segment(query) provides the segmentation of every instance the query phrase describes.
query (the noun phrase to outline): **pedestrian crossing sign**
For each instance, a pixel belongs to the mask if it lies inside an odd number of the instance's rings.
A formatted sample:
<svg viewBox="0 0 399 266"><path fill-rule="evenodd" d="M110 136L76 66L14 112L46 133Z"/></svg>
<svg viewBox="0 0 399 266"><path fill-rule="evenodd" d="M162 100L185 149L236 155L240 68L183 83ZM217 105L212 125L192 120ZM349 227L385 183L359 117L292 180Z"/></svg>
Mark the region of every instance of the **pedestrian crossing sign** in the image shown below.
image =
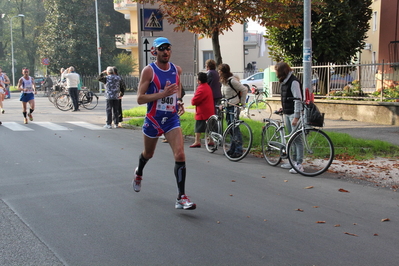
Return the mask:
<svg viewBox="0 0 399 266"><path fill-rule="evenodd" d="M158 9L142 9L141 16L141 27L142 31L163 31L163 17L161 11Z"/></svg>

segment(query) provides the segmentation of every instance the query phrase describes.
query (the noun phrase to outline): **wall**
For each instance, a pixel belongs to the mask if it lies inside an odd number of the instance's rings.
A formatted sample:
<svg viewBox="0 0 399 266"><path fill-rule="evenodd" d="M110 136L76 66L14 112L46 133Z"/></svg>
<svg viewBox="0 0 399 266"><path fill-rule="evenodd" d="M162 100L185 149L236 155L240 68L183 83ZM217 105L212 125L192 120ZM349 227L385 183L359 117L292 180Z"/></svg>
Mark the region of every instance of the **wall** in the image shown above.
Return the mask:
<svg viewBox="0 0 399 266"><path fill-rule="evenodd" d="M338 120L338 119L349 120L354 120L363 122L387 125L399 125L399 103L385 102L369 102L333 100L315 100L315 103L321 112L325 113L325 119ZM272 110L278 110L281 106L280 98L275 98L271 99L268 99L268 103L272 106Z"/></svg>

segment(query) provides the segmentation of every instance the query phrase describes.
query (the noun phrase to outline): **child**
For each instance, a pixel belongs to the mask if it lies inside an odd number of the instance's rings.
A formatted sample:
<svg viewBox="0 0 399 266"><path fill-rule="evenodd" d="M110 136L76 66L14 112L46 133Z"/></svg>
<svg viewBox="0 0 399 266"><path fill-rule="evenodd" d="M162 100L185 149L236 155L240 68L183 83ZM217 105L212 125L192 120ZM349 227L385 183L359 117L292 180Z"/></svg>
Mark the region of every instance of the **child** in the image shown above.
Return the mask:
<svg viewBox="0 0 399 266"><path fill-rule="evenodd" d="M207 83L207 74L201 72L197 74L198 80L199 85L191 101L191 104L196 106L195 118L196 122L195 127L195 142L189 148L201 148L201 133L204 133L206 128L206 122L210 116L214 114L215 107L214 106L213 93L211 87Z"/></svg>

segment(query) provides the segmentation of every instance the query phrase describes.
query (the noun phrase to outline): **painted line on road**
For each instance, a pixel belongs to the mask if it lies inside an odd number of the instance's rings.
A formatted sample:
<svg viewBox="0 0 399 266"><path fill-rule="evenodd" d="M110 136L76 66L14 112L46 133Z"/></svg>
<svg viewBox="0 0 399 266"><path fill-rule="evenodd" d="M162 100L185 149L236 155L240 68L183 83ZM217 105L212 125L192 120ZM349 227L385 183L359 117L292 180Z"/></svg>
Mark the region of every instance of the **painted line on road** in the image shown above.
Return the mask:
<svg viewBox="0 0 399 266"><path fill-rule="evenodd" d="M34 131L34 130L26 126L19 124L15 122L3 122L2 125L3 126L13 131Z"/></svg>
<svg viewBox="0 0 399 266"><path fill-rule="evenodd" d="M92 130L109 130L105 128L104 127L92 124L86 122L74 121L67 121L67 123L73 124L78 126Z"/></svg>
<svg viewBox="0 0 399 266"><path fill-rule="evenodd" d="M51 122L31 122L33 123L46 128L51 130L60 131L69 130L73 130L64 126L59 125Z"/></svg>

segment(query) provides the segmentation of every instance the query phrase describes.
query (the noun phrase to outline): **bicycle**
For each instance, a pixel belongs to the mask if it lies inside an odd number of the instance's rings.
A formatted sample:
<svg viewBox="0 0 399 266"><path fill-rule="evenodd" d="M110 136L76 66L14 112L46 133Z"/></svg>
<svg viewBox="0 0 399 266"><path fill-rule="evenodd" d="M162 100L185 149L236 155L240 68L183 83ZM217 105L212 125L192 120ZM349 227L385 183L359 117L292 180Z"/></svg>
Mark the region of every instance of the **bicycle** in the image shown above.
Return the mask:
<svg viewBox="0 0 399 266"><path fill-rule="evenodd" d="M88 90L84 88L84 89L79 91L79 97L78 102L79 106L83 106L85 109L90 110L94 109L98 104L98 99L99 97L94 93ZM56 106L59 110L64 111L72 110L73 106L72 100L69 94L70 93L65 92L57 95L54 101L55 106Z"/></svg>
<svg viewBox="0 0 399 266"><path fill-rule="evenodd" d="M205 146L208 152L213 153L221 146L226 157L232 161L240 161L248 154L252 146L253 136L252 131L248 124L238 118L241 107L233 104L228 103L226 104L234 105L234 112L228 112L223 105L216 106L218 111L217 115L213 115L207 120L207 124L205 132ZM228 125L223 132L223 128L225 123L223 117L225 113L234 115L233 121ZM242 145L242 153L238 154L231 154L230 149L234 150L237 145ZM224 98L222 101L227 102Z"/></svg>
<svg viewBox="0 0 399 266"><path fill-rule="evenodd" d="M245 116L251 119L258 117L260 120L266 118L270 118L272 114L272 109L270 105L263 99L268 97L268 93L264 89L261 93L256 85L252 85L251 92L255 95L253 99L250 103L247 104L247 107L244 112Z"/></svg>
<svg viewBox="0 0 399 266"><path fill-rule="evenodd" d="M51 103L55 104L55 99L58 95L62 93L66 93L68 92L66 87L64 83L59 82L52 87L48 93L48 98Z"/></svg>
<svg viewBox="0 0 399 266"><path fill-rule="evenodd" d="M279 164L282 159L288 159L293 169L304 176L316 176L321 174L329 168L334 158L334 147L332 142L328 135L319 128L316 128L306 123L307 104L303 102L304 110L297 125L291 133L287 135L285 133L284 119L275 120L271 119L265 119L266 124L263 128L261 142L263 155L265 159L270 165L275 166ZM302 168L296 164L297 159L301 161ZM282 111L277 111L274 113L283 116Z"/></svg>

